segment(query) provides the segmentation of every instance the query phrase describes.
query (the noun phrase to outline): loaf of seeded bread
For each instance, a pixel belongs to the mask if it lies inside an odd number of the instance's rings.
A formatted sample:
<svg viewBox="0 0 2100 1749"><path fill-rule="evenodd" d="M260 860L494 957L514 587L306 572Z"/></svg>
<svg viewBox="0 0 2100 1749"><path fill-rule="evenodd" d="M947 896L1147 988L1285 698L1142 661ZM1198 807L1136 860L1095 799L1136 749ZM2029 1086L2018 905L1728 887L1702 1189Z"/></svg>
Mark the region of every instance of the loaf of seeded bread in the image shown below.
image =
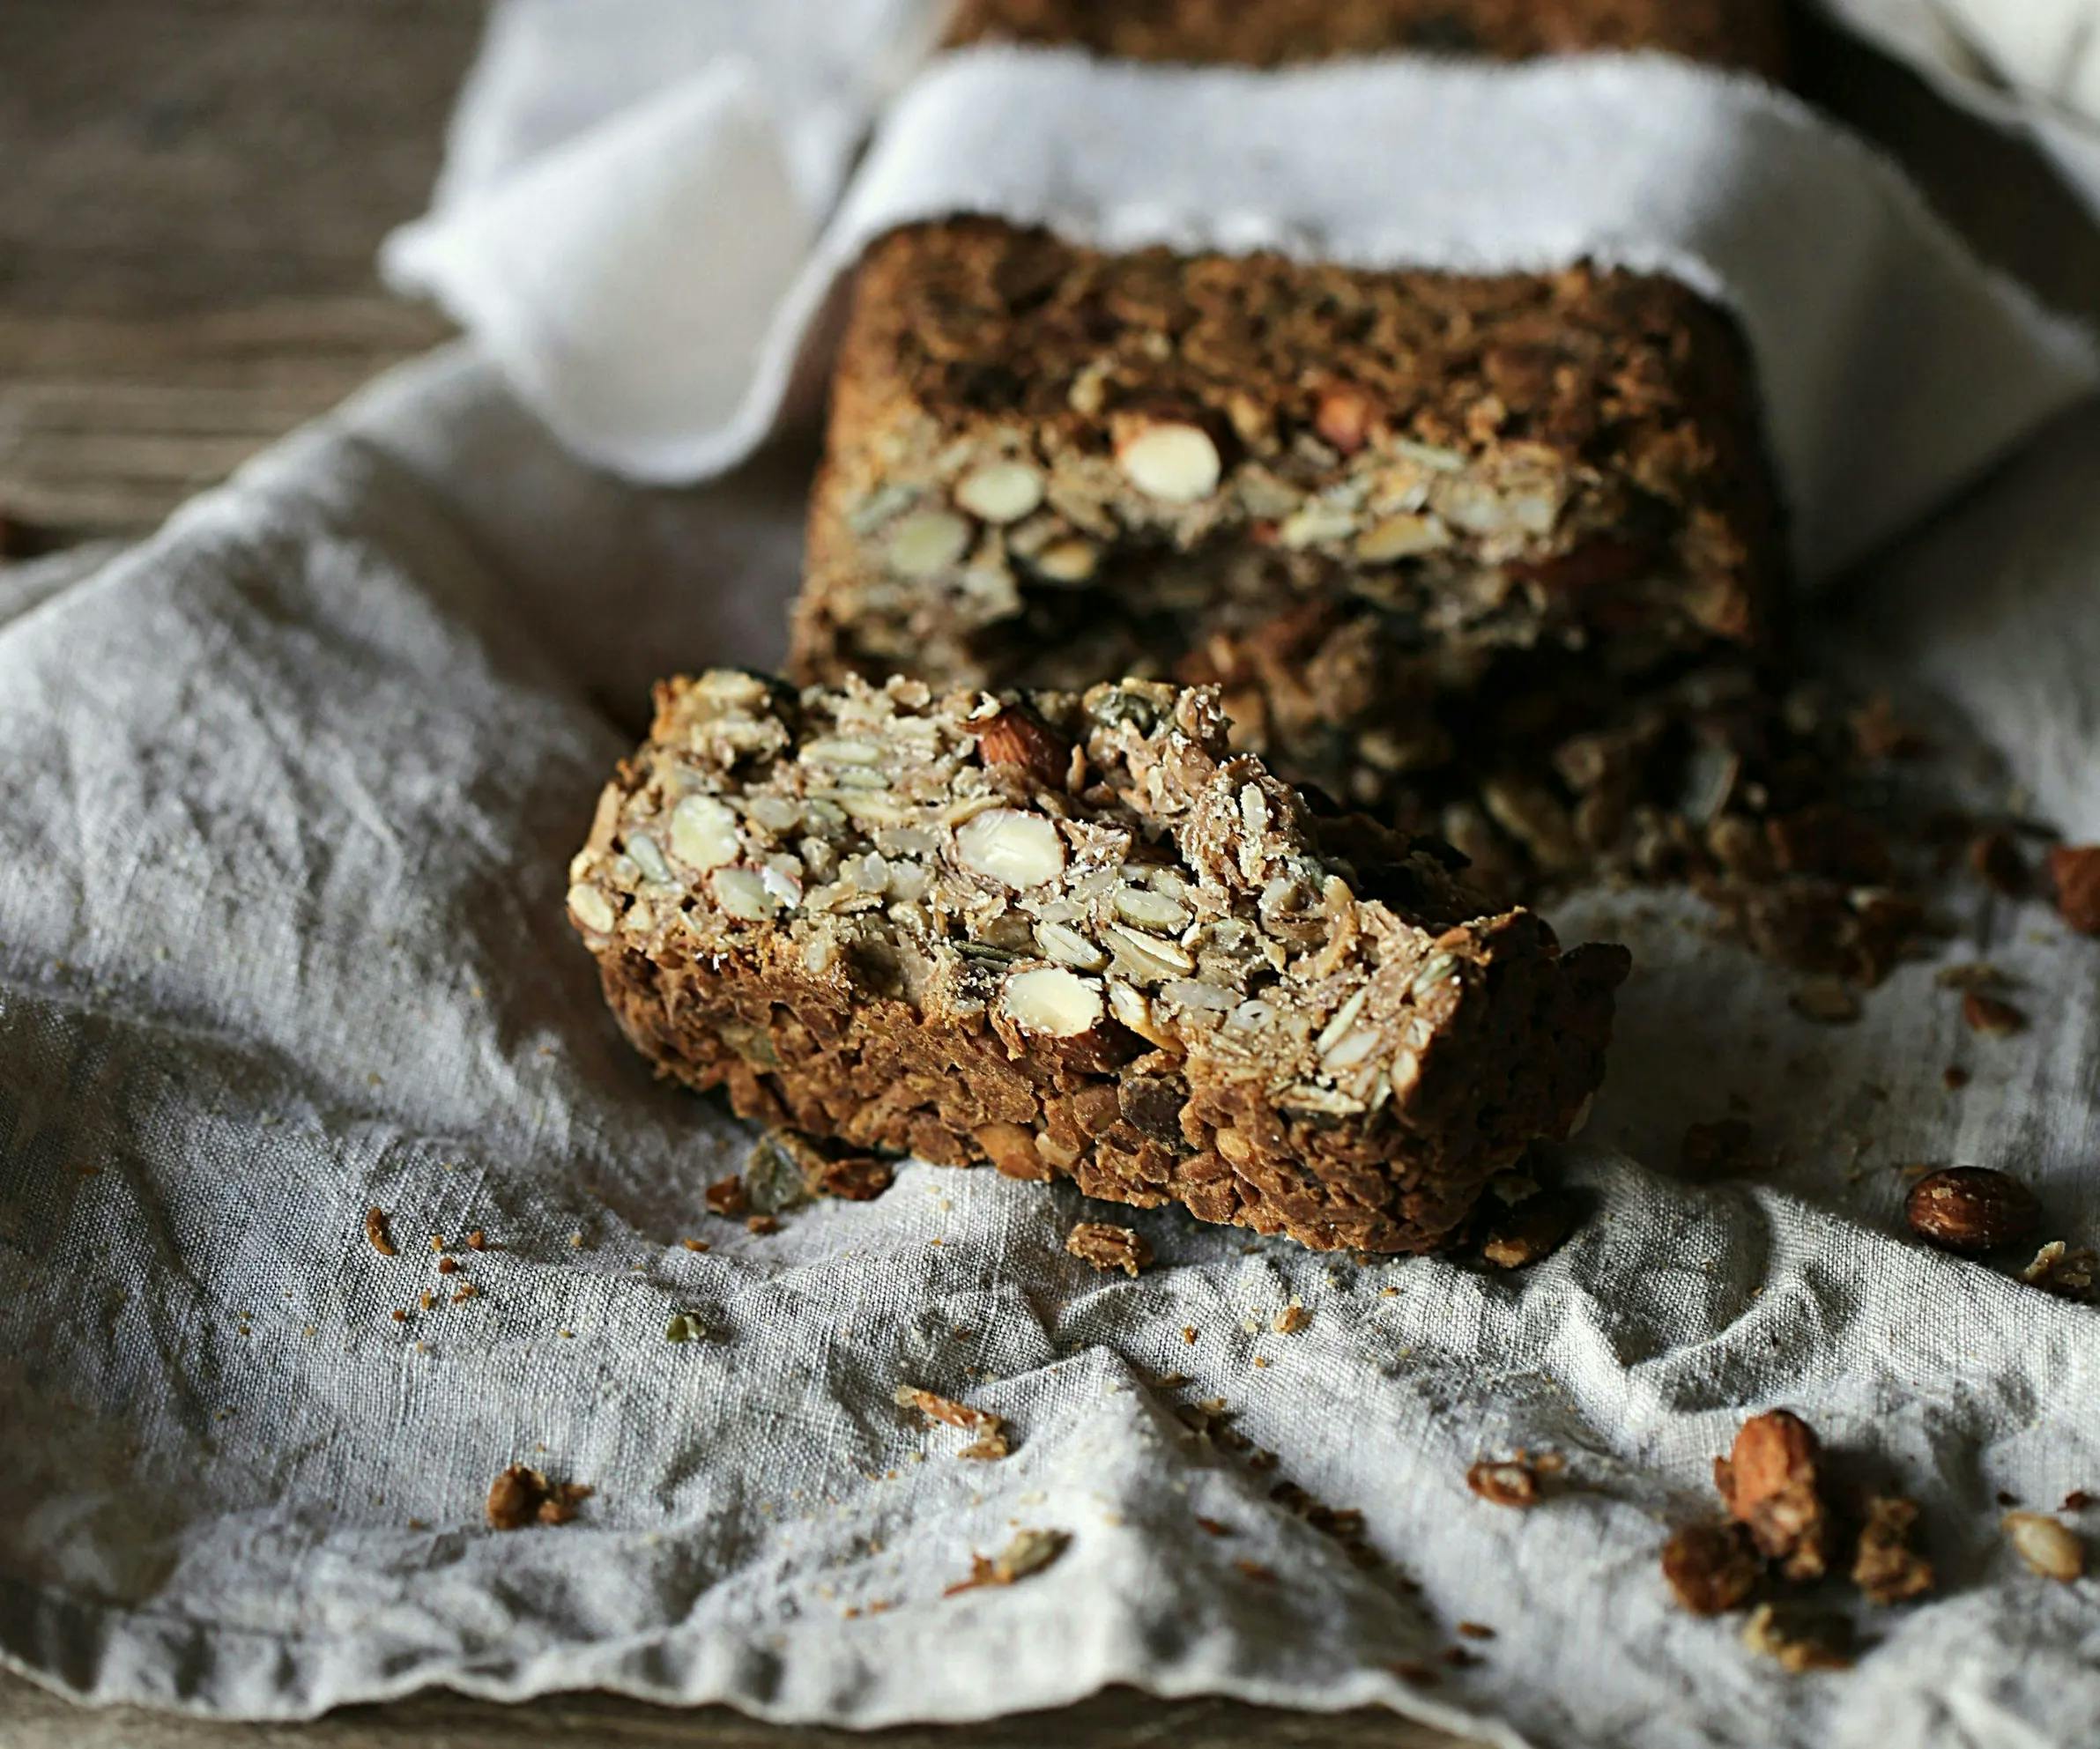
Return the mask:
<svg viewBox="0 0 2100 1749"><path fill-rule="evenodd" d="M1419 1251L1449 1240L1489 1182L1536 1140L1569 1134L1599 1083L1624 950L1593 945L1562 954L1548 926L1529 911L1493 912L1454 875L1441 846L1413 846L1361 819L1319 819L1257 760L1229 752L1215 693L1137 682L1099 685L1086 694L935 693L908 679L799 692L739 671L662 686L651 737L605 791L587 845L573 863L568 904L622 1028L662 1071L696 1088L725 1087L740 1115L819 1138L1038 1180L1068 1175L1089 1195L1145 1206L1178 1202L1201 1219L1288 1234L1314 1248Z"/></svg>
<svg viewBox="0 0 2100 1749"><path fill-rule="evenodd" d="M803 681L905 671L940 685L1078 686L1130 672L1221 686L1239 745L1352 804L1377 808L1451 753L1447 699L1467 693L1510 653L1569 648L1628 674L1712 643L1755 644L1784 578L1784 544L1745 348L1728 318L1667 278L1590 270L1488 278L1320 267L1280 257L1102 253L993 220L916 225L879 241L864 261L835 382L828 452L813 499L805 588L796 608L791 671Z"/></svg>
<svg viewBox="0 0 2100 1749"><path fill-rule="evenodd" d="M1319 58L1399 51L1427 51L1516 59L1572 51L1651 48L1777 76L1785 56L1782 0L960 0L950 26L951 42L1011 41L1082 47L1100 55L1142 60L1273 65Z"/></svg>
<svg viewBox="0 0 2100 1749"><path fill-rule="evenodd" d="M805 682L904 671L941 685L1075 687L1131 674L1221 686L1236 746L1265 755L1282 774L1407 827L1440 829L1499 865L1547 878L1625 836L1624 810L1501 771L1514 698L1540 700L1529 744L1581 730L1606 696L1715 656L1733 663L1766 641L1784 582L1785 540L1749 361L1731 319L1668 278L1586 269L1488 278L1347 270L1265 256L1106 253L992 220L913 225L878 242L864 263L835 375L827 456L812 502L805 584L795 611L790 672ZM1508 56L1583 48L1647 47L1775 70L1783 11L1765 0L962 0L950 40L1069 43L1122 56L1265 64L1423 45Z"/></svg>

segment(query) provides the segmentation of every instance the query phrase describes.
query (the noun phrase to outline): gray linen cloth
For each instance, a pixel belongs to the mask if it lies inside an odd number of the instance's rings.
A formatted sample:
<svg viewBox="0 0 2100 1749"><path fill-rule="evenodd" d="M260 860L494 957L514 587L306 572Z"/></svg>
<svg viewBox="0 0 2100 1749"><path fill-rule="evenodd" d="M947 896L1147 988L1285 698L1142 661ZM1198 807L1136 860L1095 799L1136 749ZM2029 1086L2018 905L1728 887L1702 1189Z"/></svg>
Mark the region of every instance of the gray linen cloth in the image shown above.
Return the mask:
<svg viewBox="0 0 2100 1749"><path fill-rule="evenodd" d="M753 1138L715 1105L657 1084L616 1036L560 910L565 866L663 671L777 656L811 456L790 440L704 489L637 492L568 459L468 349L407 369L186 511L146 545L0 571L0 1662L83 1699L280 1718L438 1683L507 1699L585 1686L861 1726L1052 1706L1114 1682L1324 1708L1381 1702L1503 1745L2084 1745L2100 1713L2100 1581L2059 1587L2021 1567L1998 1530L2001 1491L2040 1508L2100 1481L2100 1315L1899 1238L1907 1161L2007 1165L2040 1189L2053 1237L2100 1239L2100 945L2070 937L2045 907L1959 893L1946 961L1992 958L2017 976L2030 1032L1977 1039L1926 964L1904 968L1842 1030L1794 1015L1786 977L1711 939L1697 909L1666 894L1584 894L1556 911L1563 935L1633 945L1611 1081L1567 1167L1599 1206L1565 1249L1517 1276L1448 1258L1355 1264L982 1174L909 1166L880 1201L794 1210L770 1237L705 1213L703 1187L743 1163ZM2100 411L2058 422L1963 505L1859 580L1811 638L1835 660L1893 683L1978 797L2023 785L2038 813L2100 838ZM1669 1604L1654 1558L1668 1526L1713 1508L1709 1465L1747 1413L1783 1403L1809 1417L1854 1480L1915 1493L1944 1587L1927 1603L1864 1613L1858 1669L1795 1678ZM514 1460L597 1488L574 1523L501 1535L480 1518L489 1479ZM891 1404L900 1382L961 1396L1009 1419L1014 1455L986 1465ZM1683 1126L1729 1115L1739 1097L1770 1167L1702 1189L1671 1175ZM1522 1446L1566 1456L1566 1484L1530 1514L1476 1501L1466 1466ZM1062 1249L1083 1213L1137 1224L1161 1260L1137 1280L1096 1275ZM1023 1527L1068 1532L1063 1558L1014 1586L944 1595ZM1277 1494L1280 1483L1363 1516L1384 1567L1366 1571ZM1496 1627L1480 1664L1414 1687L1391 1664L1435 1658L1462 1619ZM1218 1397L1273 1469L1187 1432L1176 1410ZM441 1276L427 1241L479 1227L495 1246ZM366 1244L369 1207L388 1210L397 1256Z"/></svg>
<svg viewBox="0 0 2100 1749"><path fill-rule="evenodd" d="M411 369L89 574L11 571L0 656L0 1657L65 1692L237 1716L288 1716L438 1683L503 1698L589 1685L801 1720L960 1719L1064 1701L1114 1681L1324 1708L1378 1701L1501 1744L2079 1745L2100 1714L2096 1581L2060 1587L2022 1568L1997 1530L1999 1490L2040 1507L2100 1479L2100 1314L1896 1238L1904 1160L1969 1159L2018 1167L2074 1241L2100 1225L2100 952L2032 904L1972 903L1948 957L1992 956L2019 975L2035 1029L2012 1041L1970 1038L1926 966L1902 970L1851 1029L1817 1028L1787 1010L1785 979L1707 938L1695 913L1661 896L1592 896L1563 908L1564 933L1618 935L1636 951L1610 1085L1569 1169L1601 1206L1562 1252L1517 1276L1440 1258L1357 1266L1161 1213L1135 1215L1162 1263L1135 1280L1096 1275L1061 1249L1081 1200L985 1173L909 1167L880 1201L794 1211L772 1237L705 1215L702 1186L741 1163L750 1138L712 1104L654 1083L614 1033L560 911L565 864L659 670L775 655L807 456L779 449L705 491L636 494L568 462L464 351ZM1936 731L2002 730L2058 816L2100 826L2093 730L2100 416L2067 426L1885 575L1846 640L1933 689ZM1859 1476L1916 1493L1946 1585L1933 1601L1866 1616L1867 1650L1851 1673L1793 1678L1667 1602L1654 1557L1668 1524L1711 1507L1708 1465L1746 1412L1778 1402L1806 1413ZM1724 1115L1736 1092L1780 1163L1755 1181L1690 1189L1667 1175L1683 1123ZM499 1535L480 1522L487 1482L514 1459L597 1488L573 1524ZM1014 1455L986 1465L891 1406L899 1381L962 1396L1010 1419ZM1566 1454L1568 1486L1529 1514L1472 1498L1466 1466L1520 1445ZM1011 1588L943 1595L1022 1526L1070 1533L1062 1560ZM1280 1479L1364 1516L1385 1569L1363 1571L1272 1493ZM1418 1690L1388 1666L1434 1656L1462 1619L1498 1628L1481 1664ZM1275 1470L1185 1433L1175 1407L1218 1396ZM479 1227L496 1247L439 1276L427 1240ZM397 1257L365 1243L371 1205L390 1211ZM1270 1329L1295 1295L1309 1325Z"/></svg>

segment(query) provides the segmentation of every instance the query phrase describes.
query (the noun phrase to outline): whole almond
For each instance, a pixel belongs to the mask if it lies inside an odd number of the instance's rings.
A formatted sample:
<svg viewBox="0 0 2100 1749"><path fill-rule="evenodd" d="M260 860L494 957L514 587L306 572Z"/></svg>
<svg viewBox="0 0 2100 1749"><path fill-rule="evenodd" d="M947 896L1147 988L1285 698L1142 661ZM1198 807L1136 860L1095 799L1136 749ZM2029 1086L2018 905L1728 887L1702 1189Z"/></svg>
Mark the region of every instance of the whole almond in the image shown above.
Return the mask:
<svg viewBox="0 0 2100 1749"><path fill-rule="evenodd" d="M1753 1418L1740 1431L1729 1458L1715 1461L1715 1481L1732 1516L1748 1526L1758 1550L1770 1559L1782 1560L1786 1576L1802 1581L1821 1576L1829 1563L1829 1519L1820 1492L1820 1443L1812 1427L1789 1411L1775 1410Z"/></svg>
<svg viewBox="0 0 2100 1749"><path fill-rule="evenodd" d="M1010 706L979 725L977 732L980 758L986 766L1008 764L1021 767L1040 788L1062 791L1071 770L1072 745L1033 713L1019 706Z"/></svg>
<svg viewBox="0 0 2100 1749"><path fill-rule="evenodd" d="M1719 1485L1733 1515L1743 1518L1749 1509L1783 1490L1804 1480L1813 1481L1821 1445L1812 1427L1789 1410L1774 1410L1752 1418L1740 1428L1727 1462L1726 1480Z"/></svg>
<svg viewBox="0 0 2100 1749"><path fill-rule="evenodd" d="M2029 1240L2039 1224L2041 1211L2035 1197L2021 1182L2000 1171L1973 1167L1957 1167L1934 1172L1919 1180L1907 1197L1906 1218L1915 1234L1944 1249L1977 1256Z"/></svg>

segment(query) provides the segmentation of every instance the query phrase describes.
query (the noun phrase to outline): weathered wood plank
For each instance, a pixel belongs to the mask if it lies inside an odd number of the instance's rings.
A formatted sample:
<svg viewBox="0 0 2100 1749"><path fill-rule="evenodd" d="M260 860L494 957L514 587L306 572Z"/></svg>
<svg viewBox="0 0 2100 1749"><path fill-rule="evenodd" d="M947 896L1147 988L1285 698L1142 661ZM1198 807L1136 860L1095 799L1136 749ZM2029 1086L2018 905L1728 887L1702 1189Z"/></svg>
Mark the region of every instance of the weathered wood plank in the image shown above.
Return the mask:
<svg viewBox="0 0 2100 1749"><path fill-rule="evenodd" d="M373 248L385 231L422 204L437 162L447 108L480 28L479 0L363 0L352 6L305 6L261 0L8 0L0 15L0 162L8 165L8 197L0 203L0 300L17 309L163 314L371 287Z"/></svg>
<svg viewBox="0 0 2100 1749"><path fill-rule="evenodd" d="M435 173L445 115L480 30L481 0L362 0L354 7L313 7L291 0L7 0L0 7L0 157L10 180L0 210L0 516L62 537L141 532L290 428L323 411L383 367L428 347L449 330L434 314L393 300L377 285L371 263L386 230L420 209Z"/></svg>

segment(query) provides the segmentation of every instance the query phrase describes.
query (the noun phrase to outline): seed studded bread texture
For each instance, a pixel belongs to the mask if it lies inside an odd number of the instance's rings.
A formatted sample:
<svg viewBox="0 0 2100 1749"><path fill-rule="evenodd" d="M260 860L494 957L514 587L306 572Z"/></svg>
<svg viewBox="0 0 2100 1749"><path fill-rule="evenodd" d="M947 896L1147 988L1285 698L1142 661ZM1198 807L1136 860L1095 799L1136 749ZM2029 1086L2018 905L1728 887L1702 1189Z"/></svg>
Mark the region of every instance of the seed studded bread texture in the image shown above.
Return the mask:
<svg viewBox="0 0 2100 1749"><path fill-rule="evenodd" d="M1415 847L1360 818L1318 819L1256 759L1229 751L1215 693L1130 681L1071 694L936 693L909 678L799 692L739 671L664 685L650 738L605 790L587 844L572 866L568 908L625 1033L664 1072L696 1088L724 1087L739 1115L818 1137L1032 1180L1069 1175L1088 1195L1144 1206L1179 1203L1204 1219L1288 1234L1317 1249L1425 1250L1451 1237L1488 1182L1538 1139L1569 1134L1600 1080L1624 950L1598 945L1562 953L1547 925L1527 910L1490 914L1452 873L1441 846Z"/></svg>
<svg viewBox="0 0 2100 1749"><path fill-rule="evenodd" d="M1757 645L1783 581L1784 539L1746 353L1732 321L1670 279L1597 270L1484 278L1317 267L1280 257L1102 253L991 220L910 226L877 242L864 261L835 380L827 454L813 500L805 585L796 611L791 671L805 682L904 671L941 685L1077 687L1134 672L1223 687L1240 745L1354 804L1379 807L1406 776L1446 757L1440 701L1471 692L1510 653L1578 649L1590 667L1643 673L1696 648Z"/></svg>
<svg viewBox="0 0 2100 1749"><path fill-rule="evenodd" d="M1218 63L1266 66L1339 56L1412 51L1518 59L1569 52L1654 49L1777 76L1785 62L1785 20L1781 0L960 0L946 37L954 45L995 41L1082 47L1097 55L1148 61Z"/></svg>

